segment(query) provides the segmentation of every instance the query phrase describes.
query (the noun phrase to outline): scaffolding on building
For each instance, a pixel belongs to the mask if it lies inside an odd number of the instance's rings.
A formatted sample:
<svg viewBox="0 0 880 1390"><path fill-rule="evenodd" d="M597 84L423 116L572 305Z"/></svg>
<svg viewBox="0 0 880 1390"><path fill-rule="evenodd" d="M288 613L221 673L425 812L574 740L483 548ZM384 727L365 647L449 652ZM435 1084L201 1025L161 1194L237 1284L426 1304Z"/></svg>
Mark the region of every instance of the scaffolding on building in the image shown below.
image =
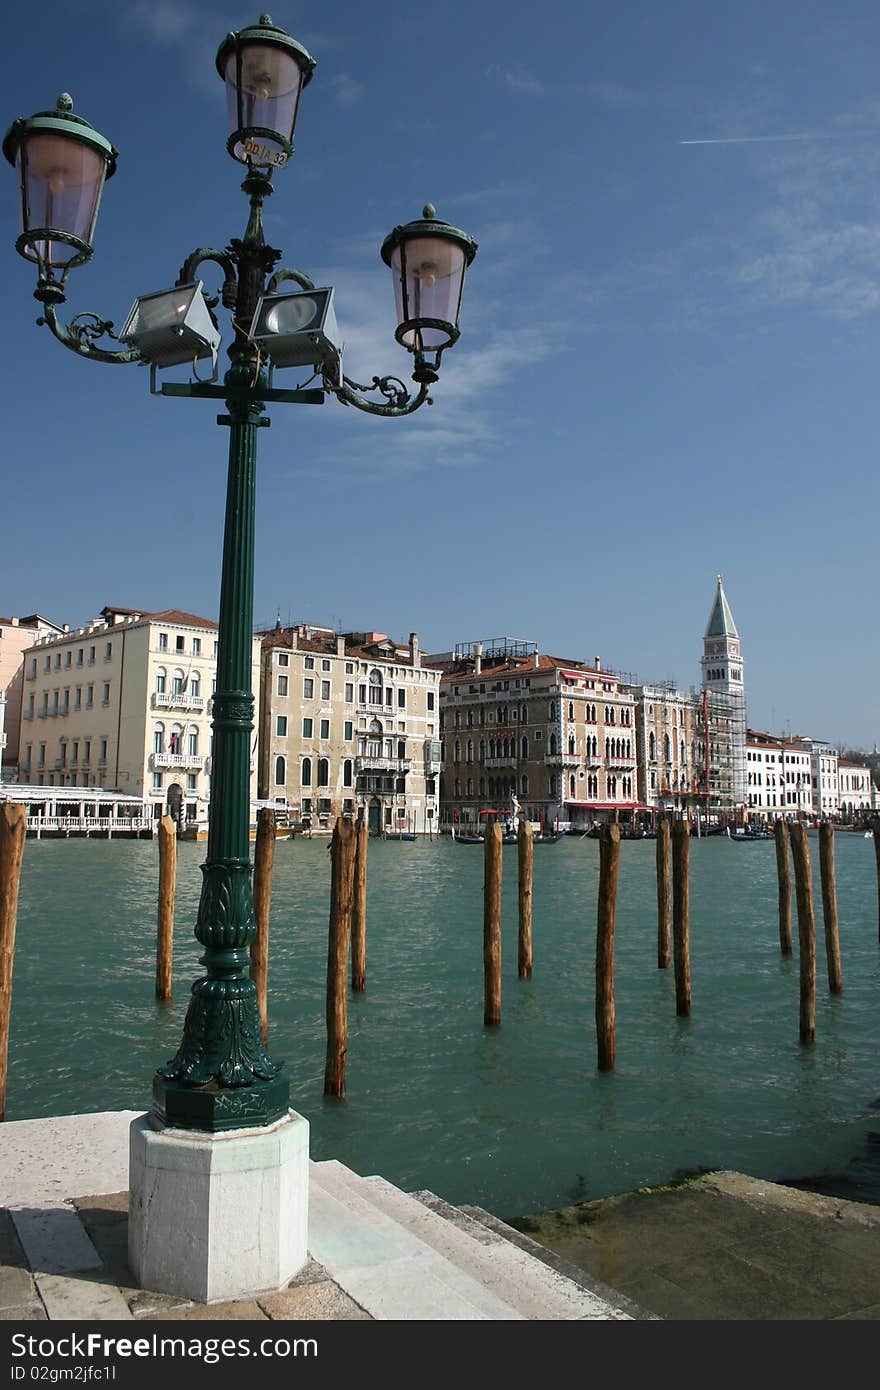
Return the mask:
<svg viewBox="0 0 880 1390"><path fill-rule="evenodd" d="M520 639L502 637L480 641L456 644L452 658L457 662L472 659L479 655L488 666L518 658L533 657L538 649L537 643Z"/></svg>
<svg viewBox="0 0 880 1390"><path fill-rule="evenodd" d="M705 688L700 693L693 691L694 696L700 700L700 721L698 725L697 748L700 795L704 797L708 818L738 818L745 805L746 771L746 709L744 696Z"/></svg>

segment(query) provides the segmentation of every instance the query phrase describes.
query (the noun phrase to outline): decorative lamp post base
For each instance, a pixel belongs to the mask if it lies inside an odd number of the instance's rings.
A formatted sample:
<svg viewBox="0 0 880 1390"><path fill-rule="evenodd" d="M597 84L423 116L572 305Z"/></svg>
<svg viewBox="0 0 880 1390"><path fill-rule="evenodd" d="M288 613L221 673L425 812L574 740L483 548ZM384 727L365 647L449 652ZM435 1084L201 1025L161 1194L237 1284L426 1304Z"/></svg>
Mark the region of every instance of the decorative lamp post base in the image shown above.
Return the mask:
<svg viewBox="0 0 880 1390"><path fill-rule="evenodd" d="M129 1263L141 1288L207 1303L278 1290L297 1274L307 1260L309 1159L309 1124L302 1116L290 1111L276 1124L213 1135L171 1128L152 1116L140 1116L131 1124L129 1164Z"/></svg>
<svg viewBox="0 0 880 1390"><path fill-rule="evenodd" d="M153 1083L153 1114L159 1122L171 1128L216 1134L253 1126L262 1127L274 1124L289 1113L289 1083L286 1077L278 1076L270 1080L258 1080L250 1085L233 1088L221 1086L214 1082L199 1086L185 1084L157 1073Z"/></svg>

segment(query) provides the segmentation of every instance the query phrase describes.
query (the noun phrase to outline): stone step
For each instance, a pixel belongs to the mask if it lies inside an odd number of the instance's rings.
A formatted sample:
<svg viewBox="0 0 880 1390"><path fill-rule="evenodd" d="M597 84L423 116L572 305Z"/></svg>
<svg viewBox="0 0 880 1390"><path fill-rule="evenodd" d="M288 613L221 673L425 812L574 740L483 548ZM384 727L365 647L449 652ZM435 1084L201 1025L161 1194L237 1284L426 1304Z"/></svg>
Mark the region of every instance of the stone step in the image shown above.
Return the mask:
<svg viewBox="0 0 880 1390"><path fill-rule="evenodd" d="M375 1320L518 1320L523 1316L382 1211L363 1193L363 1180L339 1162L331 1161L310 1164L309 1251L333 1279Z"/></svg>
<svg viewBox="0 0 880 1390"><path fill-rule="evenodd" d="M464 1272L466 1272L528 1320L629 1320L631 1315L609 1289L606 1296L569 1278L483 1224L430 1194L407 1195L383 1178L371 1177L361 1180L376 1206Z"/></svg>

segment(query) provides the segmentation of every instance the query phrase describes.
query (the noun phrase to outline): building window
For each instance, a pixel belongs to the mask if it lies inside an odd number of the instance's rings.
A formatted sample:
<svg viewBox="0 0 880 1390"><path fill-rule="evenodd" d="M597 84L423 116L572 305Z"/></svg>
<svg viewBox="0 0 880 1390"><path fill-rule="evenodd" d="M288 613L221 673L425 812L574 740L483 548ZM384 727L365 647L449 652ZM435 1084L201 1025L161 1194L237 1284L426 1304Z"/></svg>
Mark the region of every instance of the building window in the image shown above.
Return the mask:
<svg viewBox="0 0 880 1390"><path fill-rule="evenodd" d="M301 772L301 786L310 788L312 779L312 762L311 758L307 757L302 759Z"/></svg>
<svg viewBox="0 0 880 1390"><path fill-rule="evenodd" d="M175 651L182 653L185 649L185 640L183 634L177 634L175 637Z"/></svg>
<svg viewBox="0 0 880 1390"><path fill-rule="evenodd" d="M317 783L318 787L327 787L329 784L329 760L325 758L319 758L317 766Z"/></svg>
<svg viewBox="0 0 880 1390"><path fill-rule="evenodd" d="M331 668L331 664L329 659L322 659L321 668L323 672L329 672Z"/></svg>
<svg viewBox="0 0 880 1390"><path fill-rule="evenodd" d="M330 699L330 690L331 684L329 680L321 680L321 700L326 701Z"/></svg>
<svg viewBox="0 0 880 1390"><path fill-rule="evenodd" d="M325 718L320 720L319 733L320 740L327 740L330 736L330 720Z"/></svg>
<svg viewBox="0 0 880 1390"><path fill-rule="evenodd" d="M351 759L345 759L343 763L343 787L351 787L353 784L353 765Z"/></svg>
<svg viewBox="0 0 880 1390"><path fill-rule="evenodd" d="M164 632L160 632L158 635L158 649L161 651L167 651L168 647L168 634Z"/></svg>
<svg viewBox="0 0 880 1390"><path fill-rule="evenodd" d="M155 790L161 790L163 785L163 774L160 772L154 772L152 775L152 788Z"/></svg>
<svg viewBox="0 0 880 1390"><path fill-rule="evenodd" d="M93 702L94 689L93 685L88 685L86 688L86 708L92 708Z"/></svg>
<svg viewBox="0 0 880 1390"><path fill-rule="evenodd" d="M109 704L110 698L110 686L109 682L104 682L102 688L102 704Z"/></svg>
<svg viewBox="0 0 880 1390"><path fill-rule="evenodd" d="M189 730L188 739L188 747L187 751L190 756L198 756L198 741L199 737L197 728L193 727Z"/></svg>
<svg viewBox="0 0 880 1390"><path fill-rule="evenodd" d="M434 692L429 691L427 694L427 708L429 711L433 711L435 707L435 697Z"/></svg>
<svg viewBox="0 0 880 1390"><path fill-rule="evenodd" d="M346 682L344 688L344 698L346 703L352 703L354 699L354 684L351 682Z"/></svg>
<svg viewBox="0 0 880 1390"><path fill-rule="evenodd" d="M286 783L286 760L282 755L275 758L275 775L274 780L276 786L284 786Z"/></svg>
<svg viewBox="0 0 880 1390"><path fill-rule="evenodd" d="M187 790L192 791L197 791L197 774L193 773L187 773L186 778Z"/></svg>
<svg viewBox="0 0 880 1390"><path fill-rule="evenodd" d="M112 656L112 642L107 642L105 645L105 660L110 660Z"/></svg>
<svg viewBox="0 0 880 1390"><path fill-rule="evenodd" d="M161 723L154 726L153 737L153 752L156 754L162 754L164 750L164 727Z"/></svg>
<svg viewBox="0 0 880 1390"><path fill-rule="evenodd" d="M398 689L398 707L405 710L406 704L406 690L402 687Z"/></svg>
<svg viewBox="0 0 880 1390"><path fill-rule="evenodd" d="M81 707L82 697L82 687L76 687L74 691L74 709L78 711ZM32 706L33 697L31 697L31 704Z"/></svg>
<svg viewBox="0 0 880 1390"><path fill-rule="evenodd" d="M164 668L158 668L156 675L156 693L165 694L167 677Z"/></svg>
<svg viewBox="0 0 880 1390"><path fill-rule="evenodd" d="M101 738L99 748L99 762L106 762L107 756L107 740Z"/></svg>
<svg viewBox="0 0 880 1390"><path fill-rule="evenodd" d="M344 726L344 740L349 741L353 739L353 721L345 721Z"/></svg>
<svg viewBox="0 0 880 1390"><path fill-rule="evenodd" d="M289 679L287 675L279 675L277 678L277 692L279 696L286 697L288 694L288 681Z"/></svg>
<svg viewBox="0 0 880 1390"><path fill-rule="evenodd" d="M303 681L303 697L309 699L313 698L314 694L314 678L306 677Z"/></svg>
<svg viewBox="0 0 880 1390"><path fill-rule="evenodd" d="M313 736L313 720L309 716L302 719L302 737L310 740Z"/></svg>
<svg viewBox="0 0 880 1390"><path fill-rule="evenodd" d="M85 740L83 746L83 763L86 764L90 761L91 740Z"/></svg>
<svg viewBox="0 0 880 1390"><path fill-rule="evenodd" d="M68 649L65 654L65 667L68 668L71 666L72 656L72 652Z"/></svg>
<svg viewBox="0 0 880 1390"><path fill-rule="evenodd" d="M381 673L375 669L369 673L369 704L382 704L382 678Z"/></svg>
<svg viewBox="0 0 880 1390"><path fill-rule="evenodd" d="M289 667L289 653L283 653L278 653L277 662L280 667Z"/></svg>
<svg viewBox="0 0 880 1390"><path fill-rule="evenodd" d="M281 737L285 737L287 734L287 716L279 715L276 718L276 736Z"/></svg>
<svg viewBox="0 0 880 1390"><path fill-rule="evenodd" d="M305 669L310 670L314 670L314 657L310 656L306 656L304 660L304 665Z"/></svg>
<svg viewBox="0 0 880 1390"><path fill-rule="evenodd" d="M193 655L201 655L201 639L197 637L193 637L192 642L192 651Z"/></svg>

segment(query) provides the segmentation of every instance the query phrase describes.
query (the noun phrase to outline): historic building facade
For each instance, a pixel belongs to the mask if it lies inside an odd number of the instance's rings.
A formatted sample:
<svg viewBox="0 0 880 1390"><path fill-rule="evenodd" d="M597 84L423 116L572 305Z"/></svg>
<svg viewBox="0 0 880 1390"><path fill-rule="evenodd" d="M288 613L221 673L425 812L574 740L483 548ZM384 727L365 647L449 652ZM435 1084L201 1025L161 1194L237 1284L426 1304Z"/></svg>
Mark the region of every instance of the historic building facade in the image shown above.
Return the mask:
<svg viewBox="0 0 880 1390"><path fill-rule="evenodd" d="M629 687L634 698L637 736L638 799L654 811L689 813L705 808L705 797L701 789L700 774L703 766L697 754L700 747L702 705L695 693L677 690L671 682L652 685L634 685Z"/></svg>
<svg viewBox="0 0 880 1390"><path fill-rule="evenodd" d="M477 826L493 813L505 817L520 811L545 828L585 829L600 820L629 820L639 808L634 697L621 678L603 669L598 657L591 664L559 659L539 652L536 644L507 638L459 645L453 652L429 658L442 667L441 704L444 757L443 819L452 824Z"/></svg>
<svg viewBox="0 0 880 1390"><path fill-rule="evenodd" d="M376 631L340 633L303 623L285 629L279 624L262 638L259 797L273 802L293 820L313 830L331 830L338 816L365 816L372 834L431 834L438 830L440 798L440 673L424 664L416 632L403 645Z"/></svg>
<svg viewBox="0 0 880 1390"><path fill-rule="evenodd" d="M106 606L96 620L74 631L42 637L26 654L21 729L21 778L35 786L113 789L143 799L157 819L168 810L179 823L205 821L210 797L211 749L211 698L215 687L217 623L175 609L153 614ZM253 688L259 689L259 639L253 639ZM254 755L251 797L257 792Z"/></svg>
<svg viewBox="0 0 880 1390"><path fill-rule="evenodd" d="M2 770L1 781L17 780L19 773L19 739L24 678L24 660L27 649L44 636L62 634L66 629L34 613L26 617L0 617L0 755Z"/></svg>

